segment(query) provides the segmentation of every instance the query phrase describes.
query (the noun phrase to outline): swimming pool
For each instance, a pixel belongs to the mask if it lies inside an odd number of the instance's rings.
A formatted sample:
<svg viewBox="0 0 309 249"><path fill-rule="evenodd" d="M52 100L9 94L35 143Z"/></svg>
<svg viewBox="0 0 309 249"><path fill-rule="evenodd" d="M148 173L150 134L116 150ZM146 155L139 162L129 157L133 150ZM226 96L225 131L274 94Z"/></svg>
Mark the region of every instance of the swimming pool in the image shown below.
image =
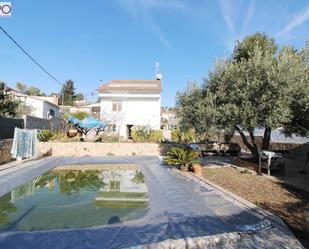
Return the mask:
<svg viewBox="0 0 309 249"><path fill-rule="evenodd" d="M256 208L249 207L195 177L185 176L180 172L165 166L158 157L87 157L53 157L31 162L27 162L5 173L0 173L0 194L6 203L24 207L23 211L13 210L7 213L7 223L1 226L0 235L0 248L130 248L137 247L156 248L160 246L166 248L203 248L207 247L254 248L268 248L272 247L283 248L302 248L294 237L281 220L270 220L257 212ZM18 186L24 186L25 190L18 190ZM125 185L130 186L127 190L121 188ZM48 209L49 204L55 208Z"/></svg>
<svg viewBox="0 0 309 249"><path fill-rule="evenodd" d="M0 231L39 231L43 230L76 228L91 227L119 223L140 218L144 216L148 209L148 190L144 180L144 174L134 165L115 165L94 164L92 165L74 165L60 166L34 178L1 197L0 198Z"/></svg>

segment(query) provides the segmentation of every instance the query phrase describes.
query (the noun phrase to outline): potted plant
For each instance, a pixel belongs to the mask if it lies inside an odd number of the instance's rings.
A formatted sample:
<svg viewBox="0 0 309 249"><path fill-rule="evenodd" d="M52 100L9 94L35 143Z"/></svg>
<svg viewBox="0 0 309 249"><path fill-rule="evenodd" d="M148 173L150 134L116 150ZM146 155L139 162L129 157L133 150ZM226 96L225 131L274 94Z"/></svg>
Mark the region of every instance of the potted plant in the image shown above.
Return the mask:
<svg viewBox="0 0 309 249"><path fill-rule="evenodd" d="M200 176L202 176L202 166L198 163L196 163L192 165L192 171L196 174Z"/></svg>
<svg viewBox="0 0 309 249"><path fill-rule="evenodd" d="M75 137L76 136L78 132L77 129L71 128L68 130L68 135L67 133L68 137Z"/></svg>
<svg viewBox="0 0 309 249"><path fill-rule="evenodd" d="M167 152L167 156L165 159L165 163L169 165L174 166L181 170L186 171L194 164L199 163L199 159L198 161L197 159L199 155L199 152L195 151L190 148L186 148L172 147L168 153Z"/></svg>

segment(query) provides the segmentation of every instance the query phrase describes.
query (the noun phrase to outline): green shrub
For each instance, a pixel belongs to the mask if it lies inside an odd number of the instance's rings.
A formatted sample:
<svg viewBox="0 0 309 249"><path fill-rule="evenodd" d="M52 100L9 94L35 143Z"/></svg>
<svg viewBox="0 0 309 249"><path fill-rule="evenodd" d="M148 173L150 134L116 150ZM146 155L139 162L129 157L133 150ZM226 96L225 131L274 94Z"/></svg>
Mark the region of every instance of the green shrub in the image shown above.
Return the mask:
<svg viewBox="0 0 309 249"><path fill-rule="evenodd" d="M149 137L148 133L142 130L132 130L131 132L131 136L134 141L139 142L143 142L147 141L148 137Z"/></svg>
<svg viewBox="0 0 309 249"><path fill-rule="evenodd" d="M38 132L38 135L37 135L40 142L46 142L50 140L51 140L52 136L53 138L54 133L50 130L42 130Z"/></svg>
<svg viewBox="0 0 309 249"><path fill-rule="evenodd" d="M196 163L199 163L199 159L198 161L197 159L200 153L189 148L174 147L173 146L167 154L167 156L165 159L165 163L169 165L178 167L178 168L182 166L186 168L187 170L192 164Z"/></svg>
<svg viewBox="0 0 309 249"><path fill-rule="evenodd" d="M195 130L193 129L188 129L187 131L183 132L183 141L187 143L189 142L193 142L195 138Z"/></svg>
<svg viewBox="0 0 309 249"><path fill-rule="evenodd" d="M71 115L72 116L80 120L82 120L88 116L89 116L89 114L85 112L81 111L77 112L76 112Z"/></svg>
<svg viewBox="0 0 309 249"><path fill-rule="evenodd" d="M195 137L195 130L193 129L188 129L187 131L183 132L182 132L178 129L173 129L171 132L171 138L173 142L186 142L186 143L194 141Z"/></svg>
<svg viewBox="0 0 309 249"><path fill-rule="evenodd" d="M80 137L78 136L76 136L72 138L67 137L67 134L62 132L57 132L55 133L50 130L42 130L38 133L38 137L39 141L44 142L50 141L57 142L76 142L80 141Z"/></svg>
<svg viewBox="0 0 309 249"><path fill-rule="evenodd" d="M163 130L158 129L154 130L156 129L152 130L150 130L149 135L148 141L151 142L155 142L157 143L162 141L163 137Z"/></svg>
<svg viewBox="0 0 309 249"><path fill-rule="evenodd" d="M133 126L131 129L131 136L134 141L139 142L160 142L163 138L163 131L159 129L146 129L146 127L142 126Z"/></svg>
<svg viewBox="0 0 309 249"><path fill-rule="evenodd" d="M78 137L77 136L73 138L69 139L71 138L68 138L67 134L62 132L58 132L56 133L52 136L51 140L55 142L68 142L74 140L78 140Z"/></svg>
<svg viewBox="0 0 309 249"><path fill-rule="evenodd" d="M96 142L109 142L107 143L119 142L119 135L117 134L111 133L109 134L104 132L104 133L97 137L95 141Z"/></svg>
<svg viewBox="0 0 309 249"><path fill-rule="evenodd" d="M181 133L179 129L173 129L171 132L171 138L173 142L180 142L181 140Z"/></svg>

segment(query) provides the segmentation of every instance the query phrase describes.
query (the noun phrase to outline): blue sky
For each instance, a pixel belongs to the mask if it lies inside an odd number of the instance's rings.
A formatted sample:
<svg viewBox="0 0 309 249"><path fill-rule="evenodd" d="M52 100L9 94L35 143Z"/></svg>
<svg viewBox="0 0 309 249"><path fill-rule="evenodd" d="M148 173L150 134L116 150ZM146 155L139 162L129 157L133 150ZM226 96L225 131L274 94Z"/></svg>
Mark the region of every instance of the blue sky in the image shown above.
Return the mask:
<svg viewBox="0 0 309 249"><path fill-rule="evenodd" d="M13 11L11 18L0 18L0 24L35 58L57 78L62 82L68 79L74 80L78 92L83 92L89 99L91 92L98 88L100 81L107 82L113 79L154 79L154 63L159 61L163 80L162 106L173 106L175 102L175 93L186 86L188 80L202 81L214 64L215 59L229 56L236 40L260 30L275 38L279 46L288 44L300 49L309 37L309 0L282 0L278 1L260 0L115 0L94 0L90 1L70 0L16 0L11 3ZM60 91L61 87L44 73L26 57L0 32L0 79L12 86L18 81L38 87L47 93Z"/></svg>

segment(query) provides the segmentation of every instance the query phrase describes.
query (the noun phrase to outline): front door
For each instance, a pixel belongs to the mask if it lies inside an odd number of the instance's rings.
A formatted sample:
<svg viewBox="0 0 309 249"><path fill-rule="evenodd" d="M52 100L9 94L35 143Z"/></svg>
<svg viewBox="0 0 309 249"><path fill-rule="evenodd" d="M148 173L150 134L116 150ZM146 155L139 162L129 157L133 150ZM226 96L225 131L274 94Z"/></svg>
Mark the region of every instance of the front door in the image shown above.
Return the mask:
<svg viewBox="0 0 309 249"><path fill-rule="evenodd" d="M127 139L132 139L131 132L131 128L134 126L132 125L127 125Z"/></svg>

